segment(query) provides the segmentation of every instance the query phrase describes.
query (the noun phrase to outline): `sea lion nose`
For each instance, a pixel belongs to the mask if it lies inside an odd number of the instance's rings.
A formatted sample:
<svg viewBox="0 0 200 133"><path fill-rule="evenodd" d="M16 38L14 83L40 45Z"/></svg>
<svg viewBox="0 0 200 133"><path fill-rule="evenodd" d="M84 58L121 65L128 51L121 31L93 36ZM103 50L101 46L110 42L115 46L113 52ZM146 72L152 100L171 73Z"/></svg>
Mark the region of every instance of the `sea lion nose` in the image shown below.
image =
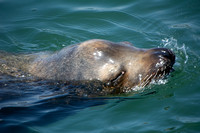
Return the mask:
<svg viewBox="0 0 200 133"><path fill-rule="evenodd" d="M164 56L165 59L169 59L170 60L172 65L175 63L175 55L170 49L164 48L157 48L153 50L153 54L159 57L163 58Z"/></svg>

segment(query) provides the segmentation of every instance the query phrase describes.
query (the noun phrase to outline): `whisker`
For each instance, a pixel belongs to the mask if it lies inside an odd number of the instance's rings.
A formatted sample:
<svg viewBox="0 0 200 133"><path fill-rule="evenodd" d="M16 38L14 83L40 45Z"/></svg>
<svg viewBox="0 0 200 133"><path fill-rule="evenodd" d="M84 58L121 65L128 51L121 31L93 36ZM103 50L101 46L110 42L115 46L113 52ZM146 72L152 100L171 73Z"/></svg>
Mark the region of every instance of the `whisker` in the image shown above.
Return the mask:
<svg viewBox="0 0 200 133"><path fill-rule="evenodd" d="M158 70L154 71L150 70L146 76L141 80L143 81L139 80L142 82L139 83L139 87L144 87L148 85L150 83L151 83L152 80L159 81L157 80L162 79L166 76L165 75L169 74L170 71L172 67L169 65L165 65L163 66L156 69Z"/></svg>
<svg viewBox="0 0 200 133"><path fill-rule="evenodd" d="M151 81L152 80L147 80L143 86L141 87L144 87L148 85Z"/></svg>
<svg viewBox="0 0 200 133"><path fill-rule="evenodd" d="M151 79L154 74L152 74L148 77L148 74L144 79L143 81L145 82L141 82L143 83L139 86L145 87L147 84L148 86L148 84L151 80ZM147 77L149 78L145 79Z"/></svg>
<svg viewBox="0 0 200 133"><path fill-rule="evenodd" d="M156 78L158 74L159 68L156 72L155 77L154 75L153 79L157 79Z"/></svg>

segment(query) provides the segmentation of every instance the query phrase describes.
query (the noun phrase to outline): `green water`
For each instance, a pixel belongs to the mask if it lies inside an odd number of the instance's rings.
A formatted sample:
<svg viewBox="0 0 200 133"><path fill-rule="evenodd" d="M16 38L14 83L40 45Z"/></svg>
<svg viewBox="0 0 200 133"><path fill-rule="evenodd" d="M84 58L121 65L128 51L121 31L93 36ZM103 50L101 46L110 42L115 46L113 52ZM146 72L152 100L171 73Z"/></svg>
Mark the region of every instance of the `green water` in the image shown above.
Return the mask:
<svg viewBox="0 0 200 133"><path fill-rule="evenodd" d="M195 133L200 132L200 29L200 0L194 0L108 0L95 1L93 0L59 0L53 1L41 0L0 0L0 50L17 53L23 53L45 51L55 51L69 45L96 38L109 40L115 42L128 41L141 48L164 47L170 48L175 52L177 59L174 67L175 71L169 76L165 83L158 84L145 88L150 92L147 96L146 93L112 99L78 100L76 99L72 100L61 98L47 103L47 101L29 105L29 102L40 100L40 93L45 94L49 92L44 90L50 87L43 83L35 86L34 83L18 83L8 78L0 77L0 132L39 132L43 133L64 132L80 133L84 132L99 133L133 133L137 132L152 133L166 132L187 133ZM6 96L7 99L3 101Z"/></svg>

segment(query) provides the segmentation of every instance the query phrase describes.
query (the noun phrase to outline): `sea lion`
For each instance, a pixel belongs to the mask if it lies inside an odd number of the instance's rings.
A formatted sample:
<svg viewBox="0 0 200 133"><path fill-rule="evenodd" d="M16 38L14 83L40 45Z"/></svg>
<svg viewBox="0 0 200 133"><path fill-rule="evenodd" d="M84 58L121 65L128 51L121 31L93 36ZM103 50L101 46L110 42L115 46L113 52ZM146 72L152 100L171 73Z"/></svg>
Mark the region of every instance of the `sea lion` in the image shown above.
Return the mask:
<svg viewBox="0 0 200 133"><path fill-rule="evenodd" d="M152 79L159 79L170 72L175 61L175 57L174 53L170 50L165 48L141 49L134 47L131 43L127 42L115 43L110 41L97 39L93 39L76 45L69 46L64 48L60 51L56 53L46 57L42 58L37 58L29 65L28 70L31 74L41 78L54 80L65 81L90 81L97 80L102 82L108 87L118 89L113 91L120 93L125 92L129 89L138 86L143 87L149 84Z"/></svg>
<svg viewBox="0 0 200 133"><path fill-rule="evenodd" d="M49 55L41 54L36 54L26 55L26 61L23 56L19 59L19 55L14 57L18 59L18 63L22 57L23 59L20 64L27 64L25 65L18 65L18 70L22 69L32 75L39 78L43 79L47 79L59 81L69 82L79 82L88 81L92 82L95 81L99 81L103 83L105 90L112 94L124 93L136 86L143 87L149 84L152 80L161 79L171 71L172 67L175 62L175 55L170 49L162 48L142 49L134 47L131 43L127 42L123 42L117 43L105 40L97 39L93 39L74 45L68 46L57 52Z"/></svg>

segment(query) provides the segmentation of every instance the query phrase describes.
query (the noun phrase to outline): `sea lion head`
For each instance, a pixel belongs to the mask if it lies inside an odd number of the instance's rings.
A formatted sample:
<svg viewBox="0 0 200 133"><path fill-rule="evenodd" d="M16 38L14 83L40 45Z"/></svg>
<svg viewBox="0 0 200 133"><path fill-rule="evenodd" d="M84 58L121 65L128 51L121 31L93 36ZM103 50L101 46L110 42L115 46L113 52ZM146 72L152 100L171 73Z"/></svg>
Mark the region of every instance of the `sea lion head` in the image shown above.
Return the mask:
<svg viewBox="0 0 200 133"><path fill-rule="evenodd" d="M82 44L81 47L85 47L84 51L91 56L87 58L92 60L88 61L94 65L95 74L98 80L103 81L106 87L111 88L115 88L112 93L120 93L125 92L130 89L136 86L143 87L149 84L153 80L162 79L165 75L169 74L175 61L175 57L174 53L170 50L166 48L141 49L135 47L131 44L127 42L119 43L114 43L109 41L101 40L93 40Z"/></svg>

